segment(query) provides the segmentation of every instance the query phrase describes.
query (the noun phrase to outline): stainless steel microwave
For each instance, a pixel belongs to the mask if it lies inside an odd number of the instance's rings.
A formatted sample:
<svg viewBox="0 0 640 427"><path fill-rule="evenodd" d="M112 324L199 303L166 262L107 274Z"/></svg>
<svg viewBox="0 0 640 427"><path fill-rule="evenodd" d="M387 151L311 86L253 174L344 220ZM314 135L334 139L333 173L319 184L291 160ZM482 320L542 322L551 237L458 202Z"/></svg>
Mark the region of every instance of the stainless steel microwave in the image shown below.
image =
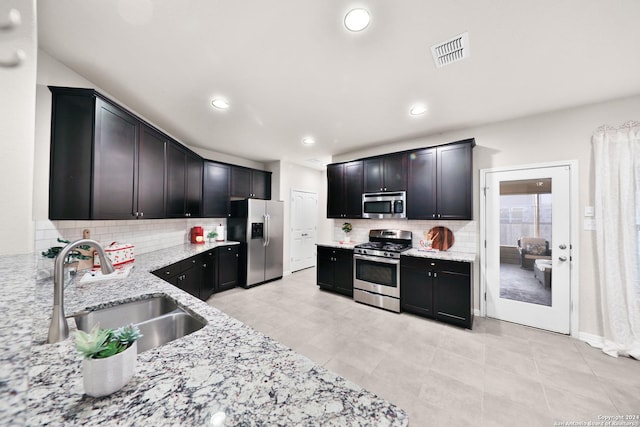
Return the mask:
<svg viewBox="0 0 640 427"><path fill-rule="evenodd" d="M362 196L362 218L383 219L390 218L401 219L406 218L406 192L403 191L399 192L364 193Z"/></svg>

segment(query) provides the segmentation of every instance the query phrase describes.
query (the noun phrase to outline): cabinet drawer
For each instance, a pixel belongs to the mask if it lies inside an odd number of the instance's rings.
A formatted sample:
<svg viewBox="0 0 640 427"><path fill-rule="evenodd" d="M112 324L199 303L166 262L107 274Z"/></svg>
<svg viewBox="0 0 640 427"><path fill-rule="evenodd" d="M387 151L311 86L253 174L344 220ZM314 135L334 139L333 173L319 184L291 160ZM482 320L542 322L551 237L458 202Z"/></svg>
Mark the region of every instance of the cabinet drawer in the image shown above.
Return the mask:
<svg viewBox="0 0 640 427"><path fill-rule="evenodd" d="M182 265L183 261L180 261L173 264L169 265L157 270L153 271L153 274L163 279L168 281L173 278L179 274L183 271Z"/></svg>
<svg viewBox="0 0 640 427"><path fill-rule="evenodd" d="M233 254L237 254L239 249L239 245L232 245L234 246L229 246L219 247L218 250L221 253Z"/></svg>
<svg viewBox="0 0 640 427"><path fill-rule="evenodd" d="M427 258L416 257L410 256L401 256L401 268L408 268L417 269L432 270L435 266L435 261Z"/></svg>
<svg viewBox="0 0 640 427"><path fill-rule="evenodd" d="M467 275L470 275L471 269L471 264L467 262L450 261L446 261L438 260L437 263L437 269L442 272L449 272Z"/></svg>
<svg viewBox="0 0 640 427"><path fill-rule="evenodd" d="M467 262L454 261L408 256L401 256L401 267L406 268L419 269L423 269L435 271L446 271L454 273L470 275L471 269L471 264Z"/></svg>

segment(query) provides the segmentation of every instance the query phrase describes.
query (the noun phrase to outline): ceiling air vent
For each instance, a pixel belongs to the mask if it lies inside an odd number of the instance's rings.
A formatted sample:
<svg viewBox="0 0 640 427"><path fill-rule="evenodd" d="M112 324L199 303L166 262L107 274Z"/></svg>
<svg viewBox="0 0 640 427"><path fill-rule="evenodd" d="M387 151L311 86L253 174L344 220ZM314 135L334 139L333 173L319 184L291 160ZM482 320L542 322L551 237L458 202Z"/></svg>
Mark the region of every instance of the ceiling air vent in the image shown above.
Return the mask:
<svg viewBox="0 0 640 427"><path fill-rule="evenodd" d="M465 32L446 41L438 44L431 47L432 54L436 65L439 68L452 63L469 57L470 54L468 36L469 33Z"/></svg>

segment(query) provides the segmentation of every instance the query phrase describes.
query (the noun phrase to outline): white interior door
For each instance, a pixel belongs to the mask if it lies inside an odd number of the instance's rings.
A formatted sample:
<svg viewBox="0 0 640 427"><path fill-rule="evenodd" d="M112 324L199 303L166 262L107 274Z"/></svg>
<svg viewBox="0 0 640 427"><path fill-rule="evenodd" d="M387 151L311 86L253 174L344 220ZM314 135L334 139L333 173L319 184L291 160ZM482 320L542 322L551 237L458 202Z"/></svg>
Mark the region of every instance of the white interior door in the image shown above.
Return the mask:
<svg viewBox="0 0 640 427"><path fill-rule="evenodd" d="M571 275L571 199L570 166L563 165L492 172L487 172L485 182L485 226L486 248L485 255L486 307L488 316L503 320L566 334L570 333Z"/></svg>
<svg viewBox="0 0 640 427"><path fill-rule="evenodd" d="M291 238L290 251L290 268L291 272L314 266L316 258L315 251L317 220L317 213L318 197L316 193L298 190L291 190L291 227L290 234Z"/></svg>

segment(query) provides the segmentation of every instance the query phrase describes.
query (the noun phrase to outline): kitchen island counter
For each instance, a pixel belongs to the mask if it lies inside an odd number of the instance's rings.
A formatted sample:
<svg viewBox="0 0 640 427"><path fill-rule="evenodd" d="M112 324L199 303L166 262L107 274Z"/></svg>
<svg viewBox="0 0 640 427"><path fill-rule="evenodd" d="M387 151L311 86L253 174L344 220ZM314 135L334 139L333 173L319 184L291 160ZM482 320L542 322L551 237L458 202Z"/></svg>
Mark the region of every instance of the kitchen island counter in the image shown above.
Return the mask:
<svg viewBox="0 0 640 427"><path fill-rule="evenodd" d="M81 275L65 284L65 311L67 315L107 303L140 299L151 295L166 294L209 323L205 327L194 333L138 355L138 365L134 377L124 388L110 396L97 399L84 394L81 371L81 358L76 352L71 337L57 344L45 344L52 307L52 279L35 281L37 257L33 255L0 257L0 267L5 274L0 280L3 286L3 305L7 306L8 323L0 331L5 347L1 388L3 396L0 406L0 424L5 425L215 425L214 421L224 419L219 425L408 425L408 419L404 411L343 378L326 370L308 359L149 273L156 269L196 254L212 246L188 244L137 256L134 268L127 279L79 284ZM76 329L74 319L68 319L71 335Z"/></svg>

